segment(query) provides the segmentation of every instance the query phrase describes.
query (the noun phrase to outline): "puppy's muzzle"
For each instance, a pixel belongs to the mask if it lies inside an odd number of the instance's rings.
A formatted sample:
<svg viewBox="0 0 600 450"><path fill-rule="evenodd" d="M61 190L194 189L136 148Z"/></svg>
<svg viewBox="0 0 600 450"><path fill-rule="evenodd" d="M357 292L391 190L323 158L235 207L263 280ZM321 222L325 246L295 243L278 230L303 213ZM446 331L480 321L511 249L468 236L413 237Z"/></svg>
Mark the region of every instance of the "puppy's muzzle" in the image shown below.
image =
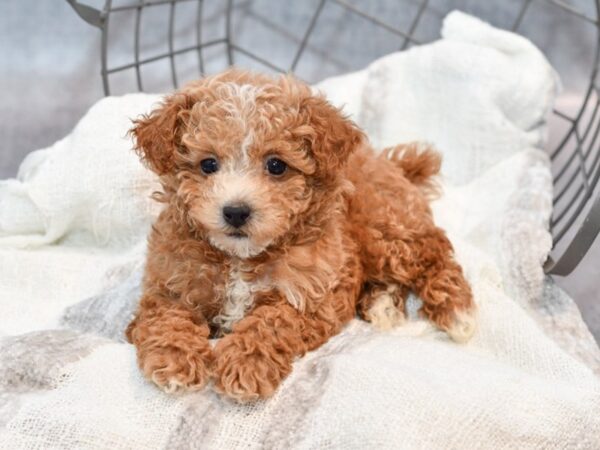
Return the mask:
<svg viewBox="0 0 600 450"><path fill-rule="evenodd" d="M226 223L236 228L242 227L249 219L251 214L251 210L249 206L244 204L239 205L231 206L225 206L223 209L223 216Z"/></svg>

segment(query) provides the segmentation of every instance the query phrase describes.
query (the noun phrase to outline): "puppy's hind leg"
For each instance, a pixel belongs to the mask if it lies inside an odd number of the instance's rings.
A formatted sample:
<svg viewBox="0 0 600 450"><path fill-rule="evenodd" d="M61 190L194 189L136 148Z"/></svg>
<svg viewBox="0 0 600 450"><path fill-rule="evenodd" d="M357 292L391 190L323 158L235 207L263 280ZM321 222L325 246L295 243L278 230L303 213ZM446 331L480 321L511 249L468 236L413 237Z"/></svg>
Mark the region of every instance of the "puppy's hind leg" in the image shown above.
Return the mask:
<svg viewBox="0 0 600 450"><path fill-rule="evenodd" d="M464 276L461 267L454 259L452 246L443 230L432 225L416 232L407 233L406 239L389 243L397 248L387 254L394 255L389 258L390 275L395 279L409 286L421 299L423 303L421 312L449 335L454 340L458 342L466 342L471 338L476 328L476 309L473 299L471 289Z"/></svg>
<svg viewBox="0 0 600 450"><path fill-rule="evenodd" d="M372 323L374 327L383 331L391 329L405 321L405 300L407 289L397 284L381 284L367 283L361 297L358 302L358 313L363 319Z"/></svg>

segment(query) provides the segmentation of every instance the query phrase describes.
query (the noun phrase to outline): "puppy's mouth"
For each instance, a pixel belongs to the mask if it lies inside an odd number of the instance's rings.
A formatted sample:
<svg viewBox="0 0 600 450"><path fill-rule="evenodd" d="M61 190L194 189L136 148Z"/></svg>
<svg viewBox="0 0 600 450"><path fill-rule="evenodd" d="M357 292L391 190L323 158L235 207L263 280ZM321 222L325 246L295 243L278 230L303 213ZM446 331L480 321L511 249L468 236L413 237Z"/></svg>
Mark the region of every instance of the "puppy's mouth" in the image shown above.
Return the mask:
<svg viewBox="0 0 600 450"><path fill-rule="evenodd" d="M241 231L233 231L235 232L227 233L228 238L229 237L240 239L247 238L248 236L247 234Z"/></svg>

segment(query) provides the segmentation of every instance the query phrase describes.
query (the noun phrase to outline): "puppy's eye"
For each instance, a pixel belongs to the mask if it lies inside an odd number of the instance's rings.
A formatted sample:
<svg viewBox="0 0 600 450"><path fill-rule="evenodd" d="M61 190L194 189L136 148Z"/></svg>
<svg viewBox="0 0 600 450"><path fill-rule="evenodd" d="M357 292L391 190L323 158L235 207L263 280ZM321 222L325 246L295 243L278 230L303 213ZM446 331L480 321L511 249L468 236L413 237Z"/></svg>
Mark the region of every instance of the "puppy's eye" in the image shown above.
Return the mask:
<svg viewBox="0 0 600 450"><path fill-rule="evenodd" d="M272 175L278 176L283 174L287 169L287 164L281 160L277 158L270 158L266 163L266 168L268 172Z"/></svg>
<svg viewBox="0 0 600 450"><path fill-rule="evenodd" d="M213 158L209 158L202 160L200 163L200 167L203 173L207 174L211 174L218 171L218 169L219 169L217 160Z"/></svg>

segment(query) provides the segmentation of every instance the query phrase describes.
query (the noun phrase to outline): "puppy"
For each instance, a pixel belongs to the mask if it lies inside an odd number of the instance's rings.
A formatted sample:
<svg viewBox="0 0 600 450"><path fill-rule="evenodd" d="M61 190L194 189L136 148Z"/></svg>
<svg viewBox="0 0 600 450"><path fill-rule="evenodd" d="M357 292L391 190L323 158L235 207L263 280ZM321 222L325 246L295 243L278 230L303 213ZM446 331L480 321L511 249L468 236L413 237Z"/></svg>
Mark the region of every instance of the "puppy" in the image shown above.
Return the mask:
<svg viewBox="0 0 600 450"><path fill-rule="evenodd" d="M143 292L137 314L125 333L136 347L139 364L144 375L166 391L202 389L211 378L218 391L241 402L270 396L291 370L294 359L323 344L357 314L380 328L388 329L403 321L405 295L411 289L423 300L422 313L457 341L465 341L473 334L475 309L470 290L444 231L434 225L428 199L436 190L431 178L440 169L440 158L436 152L412 143L387 149L378 156L371 150L362 131L322 97L291 76L275 78L234 69L193 83L167 98L157 109L135 121L132 131L140 157L159 176L164 191L155 197L165 205L150 234ZM221 337L213 350L209 337Z"/></svg>

